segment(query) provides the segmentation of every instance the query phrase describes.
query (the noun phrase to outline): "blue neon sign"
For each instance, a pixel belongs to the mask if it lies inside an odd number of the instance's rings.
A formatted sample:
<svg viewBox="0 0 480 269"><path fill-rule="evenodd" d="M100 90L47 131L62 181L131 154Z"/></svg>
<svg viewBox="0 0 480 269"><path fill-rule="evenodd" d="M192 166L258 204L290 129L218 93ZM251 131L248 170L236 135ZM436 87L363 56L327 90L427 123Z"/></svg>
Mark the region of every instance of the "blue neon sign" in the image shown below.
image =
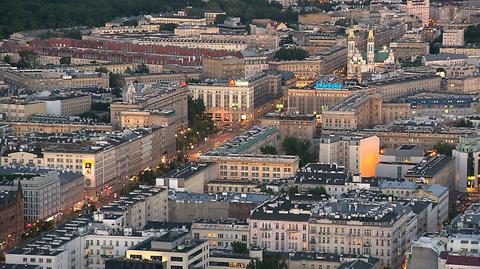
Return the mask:
<svg viewBox="0 0 480 269"><path fill-rule="evenodd" d="M317 82L315 85L315 89L343 89L343 85L339 83L325 83Z"/></svg>

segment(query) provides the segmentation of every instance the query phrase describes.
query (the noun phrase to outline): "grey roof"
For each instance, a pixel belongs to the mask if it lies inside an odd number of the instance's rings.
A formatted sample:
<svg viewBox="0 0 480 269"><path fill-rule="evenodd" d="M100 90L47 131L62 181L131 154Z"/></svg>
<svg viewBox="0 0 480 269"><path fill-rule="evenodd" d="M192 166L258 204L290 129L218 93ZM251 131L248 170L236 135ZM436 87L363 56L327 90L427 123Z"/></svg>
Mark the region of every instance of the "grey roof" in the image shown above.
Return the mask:
<svg viewBox="0 0 480 269"><path fill-rule="evenodd" d="M397 189L406 189L413 190L417 189L417 184L414 182L396 181L384 181L379 184L379 188L382 189L388 189L392 188Z"/></svg>
<svg viewBox="0 0 480 269"><path fill-rule="evenodd" d="M425 56L426 61L437 61L446 60L463 59L469 59L467 58L469 57L464 54L459 54L448 53L444 54L430 54Z"/></svg>

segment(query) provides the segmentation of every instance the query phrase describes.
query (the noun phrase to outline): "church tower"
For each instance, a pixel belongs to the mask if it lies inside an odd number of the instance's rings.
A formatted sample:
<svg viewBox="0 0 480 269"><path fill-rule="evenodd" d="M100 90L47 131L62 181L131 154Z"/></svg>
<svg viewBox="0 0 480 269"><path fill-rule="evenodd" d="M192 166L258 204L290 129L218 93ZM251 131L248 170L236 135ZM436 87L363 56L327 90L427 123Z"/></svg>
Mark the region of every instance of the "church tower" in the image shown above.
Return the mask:
<svg viewBox="0 0 480 269"><path fill-rule="evenodd" d="M348 60L352 59L355 53L356 45L354 30L352 27L350 30L349 28L348 43Z"/></svg>
<svg viewBox="0 0 480 269"><path fill-rule="evenodd" d="M369 65L369 69L373 69L374 65L375 51L375 42L373 29L370 29L368 34L367 43L367 64Z"/></svg>

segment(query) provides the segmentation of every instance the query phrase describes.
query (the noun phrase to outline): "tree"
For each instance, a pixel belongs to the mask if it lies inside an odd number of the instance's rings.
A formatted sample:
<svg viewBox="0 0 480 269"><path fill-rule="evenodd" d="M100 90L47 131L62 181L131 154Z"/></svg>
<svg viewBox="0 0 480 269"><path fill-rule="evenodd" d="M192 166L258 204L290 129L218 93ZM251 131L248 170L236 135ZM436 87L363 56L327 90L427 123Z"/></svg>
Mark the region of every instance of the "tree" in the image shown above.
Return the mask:
<svg viewBox="0 0 480 269"><path fill-rule="evenodd" d="M135 70L135 73L146 74L150 73L149 72L149 68L145 64L141 64L137 66Z"/></svg>
<svg viewBox="0 0 480 269"><path fill-rule="evenodd" d="M215 20L214 24L216 25L223 24L223 23L227 17L226 15L220 14L221 15L217 15L215 18Z"/></svg>
<svg viewBox="0 0 480 269"><path fill-rule="evenodd" d="M98 120L98 118L96 114L95 113L88 111L90 112L86 112L79 115L80 118L87 119Z"/></svg>
<svg viewBox="0 0 480 269"><path fill-rule="evenodd" d="M107 74L109 73L109 70L105 67L99 67L95 69L95 72Z"/></svg>
<svg viewBox="0 0 480 269"><path fill-rule="evenodd" d="M464 119L466 118L462 118L458 120L457 120L455 124L455 127L469 127L469 128L473 127L473 123L469 120Z"/></svg>
<svg viewBox="0 0 480 269"><path fill-rule="evenodd" d="M177 26L177 24L171 23L167 24L165 24L161 25L161 30L172 32L174 31Z"/></svg>
<svg viewBox="0 0 480 269"><path fill-rule="evenodd" d="M11 64L12 62L11 56L9 55L5 55L3 59L3 62L7 64Z"/></svg>
<svg viewBox="0 0 480 269"><path fill-rule="evenodd" d="M327 193L324 187L316 187L316 188L309 190L309 193L313 195L314 197L318 198L323 197L327 195Z"/></svg>
<svg viewBox="0 0 480 269"><path fill-rule="evenodd" d="M116 88L121 89L123 85L122 82L122 78L120 74L110 73L109 74L109 84L111 88L118 89Z"/></svg>
<svg viewBox="0 0 480 269"><path fill-rule="evenodd" d="M480 43L480 24L475 26L472 25L467 27L466 31L465 32L465 42L468 43Z"/></svg>
<svg viewBox="0 0 480 269"><path fill-rule="evenodd" d="M248 244L237 241L234 241L231 245L234 253L240 253L238 254L248 253L248 250L247 245Z"/></svg>
<svg viewBox="0 0 480 269"><path fill-rule="evenodd" d="M110 105L110 103L97 102L93 102L95 103L92 103L92 105L91 109L95 111L109 111Z"/></svg>
<svg viewBox="0 0 480 269"><path fill-rule="evenodd" d="M288 137L283 141L282 146L282 148L284 152L288 155L292 155L299 156L300 160L300 165L303 166L309 163L315 162L316 158L316 156L309 151L310 146L310 142L306 140L301 140L295 137Z"/></svg>
<svg viewBox="0 0 480 269"><path fill-rule="evenodd" d="M274 56L275 59L280 61L301 60L302 60L308 57L308 55L309 55L307 51L301 48L298 48L295 47L291 48L282 48L277 51Z"/></svg>
<svg viewBox="0 0 480 269"><path fill-rule="evenodd" d="M255 259L251 261L247 267L247 269L286 269L288 268L285 257L278 253L264 253L262 261Z"/></svg>
<svg viewBox="0 0 480 269"><path fill-rule="evenodd" d="M71 57L61 57L59 61L61 65L70 65L71 63Z"/></svg>
<svg viewBox="0 0 480 269"><path fill-rule="evenodd" d="M422 57L420 56L416 56L414 60L410 59L401 59L399 60L401 64L402 67L415 67L422 66L423 64Z"/></svg>
<svg viewBox="0 0 480 269"><path fill-rule="evenodd" d="M17 64L16 66L21 69L31 69L36 67L37 66L37 62L38 54L32 51L20 51L19 53L20 59Z"/></svg>
<svg viewBox="0 0 480 269"><path fill-rule="evenodd" d="M439 142L433 146L433 149L439 154L444 154L450 156L452 156L452 152L454 148L455 150L455 145L454 145L450 143L443 142Z"/></svg>
<svg viewBox="0 0 480 269"><path fill-rule="evenodd" d="M277 149L273 146L269 145L266 145L262 147L261 146L260 150L262 154L273 155L278 155L278 153Z"/></svg>

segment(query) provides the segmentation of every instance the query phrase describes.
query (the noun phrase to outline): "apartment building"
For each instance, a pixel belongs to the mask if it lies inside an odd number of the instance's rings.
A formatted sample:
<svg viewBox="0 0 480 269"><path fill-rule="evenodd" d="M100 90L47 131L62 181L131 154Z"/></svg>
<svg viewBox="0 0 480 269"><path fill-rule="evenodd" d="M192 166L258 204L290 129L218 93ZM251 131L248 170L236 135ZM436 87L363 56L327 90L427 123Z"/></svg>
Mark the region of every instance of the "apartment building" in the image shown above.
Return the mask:
<svg viewBox="0 0 480 269"><path fill-rule="evenodd" d="M224 78L228 78L245 77L245 58L239 58L231 56L227 57L217 58L204 57L202 63L202 72L203 70L202 76L206 78L220 79Z"/></svg>
<svg viewBox="0 0 480 269"><path fill-rule="evenodd" d="M164 189L152 186L145 186L143 185L128 194L128 195L108 204L104 206L97 212L95 217L97 220L111 225L110 228L115 229L120 229L126 227L130 227L139 230L143 229L148 221L165 222L168 218L168 194L166 189ZM115 220L121 220L119 224L123 224L123 227L117 227L119 222Z"/></svg>
<svg viewBox="0 0 480 269"><path fill-rule="evenodd" d="M456 173L455 178L455 186L456 190L461 191L474 192L478 189L480 181L480 137L476 136L471 136L469 137L461 137L456 149L452 150L452 155L455 159L455 169Z"/></svg>
<svg viewBox="0 0 480 269"><path fill-rule="evenodd" d="M23 192L20 184L11 190L0 190L0 253L3 254L4 250L12 247L19 243L24 229L24 205Z"/></svg>
<svg viewBox="0 0 480 269"><path fill-rule="evenodd" d="M248 246L249 242L249 225L247 222L234 219L217 220L207 219L199 219L192 222L191 232L194 239L207 240L210 249L218 249L223 250L227 249L231 250L233 242L242 243Z"/></svg>
<svg viewBox="0 0 480 269"><path fill-rule="evenodd" d="M81 237L88 229L90 219L79 217L68 221L55 229L39 237L26 242L26 243L8 252L5 256L7 263L16 264L24 264L35 265L44 268L63 268L80 269L84 268L83 259L84 255Z"/></svg>
<svg viewBox="0 0 480 269"><path fill-rule="evenodd" d="M69 210L83 200L83 184L84 178L82 174L65 171L56 171L48 169L34 168L36 169L28 168L2 167L0 170L2 177L0 180L0 189L12 191L18 184L22 185L23 194L24 200L23 204L24 212L23 214L26 221L42 220L55 215L60 212L64 212Z"/></svg>
<svg viewBox="0 0 480 269"><path fill-rule="evenodd" d="M109 133L86 130L69 133L56 134L44 133L32 133L17 141L12 138L6 141L6 143L14 142L17 146L11 146L10 150L5 152L1 159L2 164L15 163L27 166L44 167L59 169L65 169L83 174L85 178L84 182L87 194L91 196L103 195L118 191L132 175L136 175L147 167L152 167L158 164L159 160L172 156L175 151L175 143L174 132L167 128L159 127L154 127L147 129L135 129ZM19 157L28 159L23 161L15 159ZM17 152L19 154L11 154Z"/></svg>
<svg viewBox="0 0 480 269"><path fill-rule="evenodd" d="M250 193L261 193L261 186L258 181L250 180L235 180L219 179L217 180L213 180L209 181L206 185L206 189L208 193L222 193L229 192Z"/></svg>
<svg viewBox="0 0 480 269"><path fill-rule="evenodd" d="M236 180L251 180L259 182L270 182L277 179L294 176L299 166L299 160L298 156L277 155L262 155L240 154L206 154L200 156L199 160L206 162L212 162L216 163L217 173L217 179Z"/></svg>
<svg viewBox="0 0 480 269"><path fill-rule="evenodd" d="M330 135L320 137L319 154L319 163L335 163L341 166L347 167L352 173L359 174L363 177L368 177L375 176L375 165L379 162L380 142L378 136L369 136L339 135Z"/></svg>
<svg viewBox="0 0 480 269"><path fill-rule="evenodd" d="M478 85L480 82L480 76L474 75L470 76L467 76L455 78L449 77L447 83L447 91L450 92L460 93L467 94L479 94L480 90L478 89Z"/></svg>
<svg viewBox="0 0 480 269"><path fill-rule="evenodd" d="M149 71L153 73L143 74L134 74L122 75L119 80L120 84L124 87L127 87L132 84L137 83L145 84L160 83L175 83L178 85L182 83L188 81L192 79L199 79L201 72L196 72L178 71L180 72L173 71L167 72L169 71L158 73L154 73L151 71Z"/></svg>
<svg viewBox="0 0 480 269"><path fill-rule="evenodd" d="M257 115L261 111L256 111L263 105L282 95L281 86L281 77L279 74L267 73L262 73L257 76L235 80L226 80L204 81L200 83L188 85L189 92L193 99L202 99L206 107L207 113L211 116L213 120L224 123L229 122L252 121L256 119Z"/></svg>
<svg viewBox="0 0 480 269"><path fill-rule="evenodd" d="M121 112L127 110L138 110L142 111L147 110L156 110L160 111L164 110L169 111L174 111L173 122L175 122L177 128L185 127L188 121L187 106L188 93L184 88L177 85L165 83L161 83L157 84L137 85L129 85L123 94L123 98L122 102L117 102L111 103L110 107L111 123L116 128L121 128Z"/></svg>
<svg viewBox="0 0 480 269"><path fill-rule="evenodd" d="M403 207L390 204L362 203L357 203L340 202L336 203L328 204L318 211L318 213L313 215L309 225L308 238L310 245L309 249L313 251L328 252L343 254L365 255L372 256L379 259L383 267L388 267L397 268L402 262L407 243L405 239L406 231L408 210Z"/></svg>
<svg viewBox="0 0 480 269"><path fill-rule="evenodd" d="M272 70L285 72L286 71L294 73L298 81L306 81L311 83L321 75L330 74L335 70L343 68L346 64L347 60L347 50L343 47L339 48L334 46L330 51L324 52L318 55L312 56L303 60L283 61L273 61L269 63L270 69Z"/></svg>
<svg viewBox="0 0 480 269"><path fill-rule="evenodd" d="M35 114L29 117L27 121L13 121L8 123L9 133L10 134L17 137L22 137L32 132L55 133L68 133L83 130L92 130L108 132L112 132L113 130L112 126L106 124L88 121L78 117L48 115L41 115ZM16 159L20 161L21 157Z"/></svg>
<svg viewBox="0 0 480 269"><path fill-rule="evenodd" d="M355 92L340 85L335 83L328 84L321 82L318 83L314 83L302 88L291 88L287 89L288 105L289 110L297 112L302 115L310 114L319 115L322 111L343 101ZM334 84L338 87L333 88Z"/></svg>
<svg viewBox="0 0 480 269"><path fill-rule="evenodd" d="M278 138L279 134L277 128L270 126L265 127L257 126L253 126L252 128L237 136L227 141L223 144L217 147L212 151L207 154L214 154L212 155L221 154L261 154L261 148L265 146L272 146L279 149L279 142Z"/></svg>
<svg viewBox="0 0 480 269"><path fill-rule="evenodd" d="M162 127L172 126L172 130L178 129L177 124L181 124L175 121L175 111L171 110L149 110L127 109L129 110L119 111L120 123L120 128L124 129L147 128L157 126L164 126Z"/></svg>
<svg viewBox="0 0 480 269"><path fill-rule="evenodd" d="M416 144L425 149L432 149L434 145L440 142L449 143L457 145L461 136L475 135L474 131L463 128L447 127L417 126L412 127L401 125L378 125L373 128L355 132L355 134L363 136L377 136L380 140L380 146L383 148L393 148L398 147L404 144Z"/></svg>
<svg viewBox="0 0 480 269"><path fill-rule="evenodd" d="M429 24L428 23L430 16L430 1L428 0L409 0L407 1L406 10L408 15L416 17L420 20L423 25Z"/></svg>
<svg viewBox="0 0 480 269"><path fill-rule="evenodd" d="M120 232L112 233L112 231L104 227L97 225L97 229L90 234L83 235L81 241L82 250L85 255L82 259L83 261L82 268L87 269L104 269L106 265L106 261L110 259L124 257L128 249L135 246L148 239L149 237L131 233L127 230Z"/></svg>
<svg viewBox="0 0 480 269"><path fill-rule="evenodd" d="M107 74L89 73L52 70L4 70L2 72L3 80L8 86L10 90L27 89L37 91L58 89L67 88L83 88L96 87L109 88L109 78Z"/></svg>
<svg viewBox="0 0 480 269"><path fill-rule="evenodd" d="M136 260L159 261L163 262L166 269L190 268L195 267L205 268L208 266L209 256L209 249L208 240L192 239L190 234L186 232L169 232L159 237L151 238L127 250L126 257L127 259Z"/></svg>
<svg viewBox="0 0 480 269"><path fill-rule="evenodd" d="M34 101L24 101L6 100L0 103L0 115L3 121L22 121L26 120L31 116L35 114L40 114L38 113L45 114L46 112L46 105L44 102Z"/></svg>
<svg viewBox="0 0 480 269"><path fill-rule="evenodd" d="M305 251L309 249L308 245L309 223L311 213L310 208L294 205L287 199L278 198L271 201L267 201L255 209L251 214L248 220L250 227L250 247L258 247L268 251L284 252L299 251Z"/></svg>
<svg viewBox="0 0 480 269"><path fill-rule="evenodd" d="M165 38L149 37L145 37L133 42L139 45L159 45L173 47L178 47L192 49L198 49L219 50L233 52L240 52L245 50L249 47L245 42L236 40L230 40L226 39L220 40L207 40L199 38Z"/></svg>
<svg viewBox="0 0 480 269"><path fill-rule="evenodd" d="M190 162L179 168L175 169L168 173L156 179L156 186L165 186L176 191L199 193L204 193L207 182L213 180L217 178L217 171L216 164L212 163L196 163Z"/></svg>
<svg viewBox="0 0 480 269"><path fill-rule="evenodd" d="M340 103L322 111L322 129L327 130L353 130L369 128L381 123L382 119L381 108L382 104L382 100L380 96L375 94L366 95L362 93L356 93L351 95Z"/></svg>
<svg viewBox="0 0 480 269"><path fill-rule="evenodd" d="M464 36L464 29L444 29L443 33L443 37L442 44L447 47L450 46L463 46L465 45Z"/></svg>
<svg viewBox="0 0 480 269"><path fill-rule="evenodd" d="M44 101L46 106L46 114L57 115L61 116L66 115L79 115L83 113L91 111L91 96L86 95L82 96L71 95L73 96L57 97L49 98Z"/></svg>
<svg viewBox="0 0 480 269"><path fill-rule="evenodd" d="M286 138L291 137L295 137L304 140L309 141L312 146L313 144L313 139L317 133L317 126L316 117L313 115L303 115L267 113L260 120L260 126L273 126L279 130L279 134L280 136L279 140L282 141Z"/></svg>

